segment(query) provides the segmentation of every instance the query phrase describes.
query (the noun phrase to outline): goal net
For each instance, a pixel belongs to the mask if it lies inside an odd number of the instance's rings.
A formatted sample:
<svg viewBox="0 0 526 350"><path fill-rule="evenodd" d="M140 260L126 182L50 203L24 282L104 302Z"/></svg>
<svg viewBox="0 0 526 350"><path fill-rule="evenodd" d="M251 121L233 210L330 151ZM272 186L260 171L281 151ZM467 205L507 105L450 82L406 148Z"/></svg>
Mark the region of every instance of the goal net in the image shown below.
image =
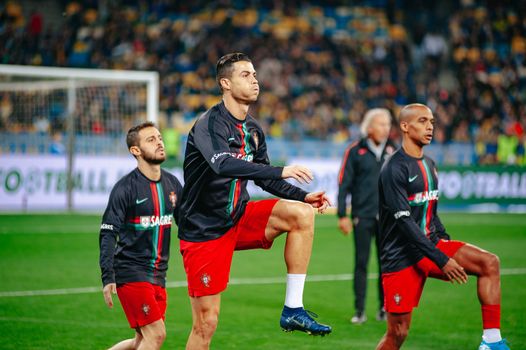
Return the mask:
<svg viewBox="0 0 526 350"><path fill-rule="evenodd" d="M0 153L55 154L67 154L68 144L73 138L72 151L77 154L87 154L98 155L127 153L123 136L130 126L140 121L149 120L157 122L158 100L158 75L154 72L120 71L0 65L0 131L3 135L0 145Z"/></svg>
<svg viewBox="0 0 526 350"><path fill-rule="evenodd" d="M0 154L6 154L16 161L16 167L0 169L0 179L5 185L2 191L13 196L10 202L15 203L15 194L20 194L24 185L24 193L17 198L23 198L29 202L29 208L36 197L31 194L33 187L49 189L51 185L49 174L36 176L34 171L25 177L19 175L19 165L29 160L31 169L31 162L53 162L59 158L67 168L63 176L59 173L54 186L67 196L66 207L71 210L75 207L73 201L87 201L88 196L79 192L80 182L91 189L103 188L91 183L93 176L88 174L80 181L78 171L74 172L75 159L86 161L86 156L98 163L98 159L128 154L125 139L126 132L133 125L146 120L157 122L158 108L158 74L154 72L122 71L22 66L12 65L0 65Z"/></svg>

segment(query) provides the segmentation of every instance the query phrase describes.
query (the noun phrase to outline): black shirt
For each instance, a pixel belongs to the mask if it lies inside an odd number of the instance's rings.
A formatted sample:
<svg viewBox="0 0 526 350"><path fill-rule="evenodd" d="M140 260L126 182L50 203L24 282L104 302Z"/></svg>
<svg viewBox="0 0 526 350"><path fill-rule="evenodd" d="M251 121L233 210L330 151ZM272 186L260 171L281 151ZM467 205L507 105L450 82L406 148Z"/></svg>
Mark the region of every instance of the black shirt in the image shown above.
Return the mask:
<svg viewBox="0 0 526 350"><path fill-rule="evenodd" d="M108 205L103 216L100 232L100 264L103 286L109 283L144 282L164 286L169 256L171 226L174 215L177 219L177 200L182 196L182 186L175 176L161 169L161 179L157 181L152 181L147 178L137 168L118 181L113 188L109 198Z"/></svg>
<svg viewBox="0 0 526 350"><path fill-rule="evenodd" d="M428 157L414 158L406 154L402 149L398 149L384 165L381 171L379 181L379 198L381 257L382 272L388 272L397 271L416 263L425 256L432 260L440 269L448 262L448 257L435 247L440 238L450 239L437 214L438 188L438 178L434 162Z"/></svg>
<svg viewBox="0 0 526 350"><path fill-rule="evenodd" d="M231 116L222 101L200 116L189 133L184 160L184 176L185 184L180 205L180 217L178 223L180 239L195 242L207 241L218 238L231 228L243 214L249 197L246 187L248 180L254 180L256 184L266 191L279 197L303 201L307 193L299 188L281 179L283 168L270 165L263 131L255 119L249 115L244 121Z"/></svg>
<svg viewBox="0 0 526 350"><path fill-rule="evenodd" d="M337 214L340 218L346 216L346 198L349 193L352 195L351 204L352 217L369 218L378 218L378 179L381 168L385 160L390 157L396 148L394 144L389 139L386 143L379 159L367 145L367 137L362 139L350 145L345 153L339 174L338 210Z"/></svg>

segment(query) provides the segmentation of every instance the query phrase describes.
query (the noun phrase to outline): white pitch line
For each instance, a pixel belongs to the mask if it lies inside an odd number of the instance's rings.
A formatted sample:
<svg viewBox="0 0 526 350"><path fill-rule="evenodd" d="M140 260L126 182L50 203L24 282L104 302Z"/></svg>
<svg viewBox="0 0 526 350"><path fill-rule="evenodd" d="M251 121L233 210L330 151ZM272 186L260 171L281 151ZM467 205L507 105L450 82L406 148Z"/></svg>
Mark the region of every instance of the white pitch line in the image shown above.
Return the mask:
<svg viewBox="0 0 526 350"><path fill-rule="evenodd" d="M93 328L122 328L122 325L113 323L94 321L76 321L60 319L45 319L25 317L0 317L0 322L21 322L25 323L46 324L75 326L79 326Z"/></svg>
<svg viewBox="0 0 526 350"><path fill-rule="evenodd" d="M102 291L102 287L85 287L83 288L73 288L59 289L39 290L17 291L8 291L0 292L0 298L13 297L41 296L98 293ZM231 278L228 285L255 285L278 284L282 284L286 282L286 278L284 277L271 277L249 278ZM353 274L329 274L327 275L308 275L306 282L312 282L348 281L353 279ZM526 275L526 268L509 268L507 269L501 269L501 275L505 276L516 275ZM186 281L174 281L165 283L167 288L180 288L188 286ZM378 279L378 274L376 273L368 273L368 279Z"/></svg>

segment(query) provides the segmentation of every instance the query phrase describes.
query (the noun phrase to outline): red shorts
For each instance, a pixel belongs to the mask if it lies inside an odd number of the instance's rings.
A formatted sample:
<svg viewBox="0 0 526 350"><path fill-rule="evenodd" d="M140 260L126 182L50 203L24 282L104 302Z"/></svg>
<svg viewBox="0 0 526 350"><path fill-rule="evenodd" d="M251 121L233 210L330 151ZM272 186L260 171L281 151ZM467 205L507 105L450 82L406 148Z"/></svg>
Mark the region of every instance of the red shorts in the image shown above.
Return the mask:
<svg viewBox="0 0 526 350"><path fill-rule="evenodd" d="M382 281L384 292L384 304L387 312L398 313L402 313L411 312L413 308L418 306L425 282L428 276L439 279L448 280L446 276L438 266L428 258L426 256L416 264L395 272L382 273ZM452 257L466 243L458 241L452 241L440 240L436 247L449 257Z"/></svg>
<svg viewBox="0 0 526 350"><path fill-rule="evenodd" d="M167 303L167 297L165 288L148 282L131 282L117 286L117 293L131 328L137 329L161 319L165 320L165 314Z"/></svg>
<svg viewBox="0 0 526 350"><path fill-rule="evenodd" d="M213 240L201 242L192 242L180 240L180 248L187 277L189 296L194 297L218 294L227 288L231 264L234 250L257 249L255 248L269 249L273 242L267 240L265 236L265 230L273 208L279 199L271 199L252 202L248 202L244 213L236 224L221 237Z"/></svg>

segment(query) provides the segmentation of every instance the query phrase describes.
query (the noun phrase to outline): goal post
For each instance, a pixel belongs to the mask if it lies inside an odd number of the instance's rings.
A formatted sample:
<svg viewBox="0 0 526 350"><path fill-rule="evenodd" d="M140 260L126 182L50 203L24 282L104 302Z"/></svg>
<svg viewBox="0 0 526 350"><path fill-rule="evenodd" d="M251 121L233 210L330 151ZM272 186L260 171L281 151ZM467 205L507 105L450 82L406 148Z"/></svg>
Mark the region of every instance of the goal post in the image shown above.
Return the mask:
<svg viewBox="0 0 526 350"><path fill-rule="evenodd" d="M125 130L142 119L158 123L159 101L159 73L150 71L138 71L10 65L0 64L0 134L4 128L1 153L6 151L6 139L13 140L8 151L12 153L47 153L48 144L52 143L53 134L59 134L64 136L62 155L66 157L66 176L67 206L68 210L73 210L72 195L74 186L73 171L76 154L98 155L119 154L127 153L125 147L121 147Z"/></svg>
<svg viewBox="0 0 526 350"><path fill-rule="evenodd" d="M146 83L147 89L147 119L155 123L157 122L159 102L159 76L157 72L149 71L137 71L119 70L97 69L75 68L43 67L39 66L8 65L0 64L0 76L9 76L20 77L49 78L55 80L49 82L50 84L57 83L56 79L66 80L72 82L84 82L84 85L95 82L139 82ZM4 88L10 88L2 79L0 85L4 85Z"/></svg>

